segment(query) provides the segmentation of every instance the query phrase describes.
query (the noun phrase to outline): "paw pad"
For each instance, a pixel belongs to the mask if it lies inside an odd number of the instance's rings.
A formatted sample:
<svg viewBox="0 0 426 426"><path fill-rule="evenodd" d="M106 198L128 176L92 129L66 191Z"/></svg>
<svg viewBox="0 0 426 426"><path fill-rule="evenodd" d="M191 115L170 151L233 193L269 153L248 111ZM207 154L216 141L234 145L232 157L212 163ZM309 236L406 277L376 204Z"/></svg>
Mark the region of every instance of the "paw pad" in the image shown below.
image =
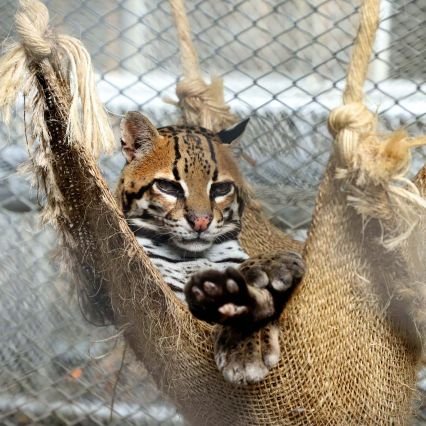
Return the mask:
<svg viewBox="0 0 426 426"><path fill-rule="evenodd" d="M240 320L245 315L249 313L249 307L251 300L245 280L241 274L233 268L229 268L225 271L207 270L192 276L185 288L185 295L190 311L198 318L208 322L224 324L230 324L230 322Z"/></svg>
<svg viewBox="0 0 426 426"><path fill-rule="evenodd" d="M232 303L227 303L218 308L218 310L223 316L227 317L231 317L240 315L248 312L248 308L245 306L238 306Z"/></svg>

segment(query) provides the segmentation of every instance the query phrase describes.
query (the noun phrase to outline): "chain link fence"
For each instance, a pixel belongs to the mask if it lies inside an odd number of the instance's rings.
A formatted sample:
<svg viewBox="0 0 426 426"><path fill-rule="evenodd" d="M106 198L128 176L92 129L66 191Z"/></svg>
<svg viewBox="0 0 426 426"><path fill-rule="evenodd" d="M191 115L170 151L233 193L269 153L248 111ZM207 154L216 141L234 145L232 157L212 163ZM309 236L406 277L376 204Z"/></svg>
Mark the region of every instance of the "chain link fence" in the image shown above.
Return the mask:
<svg viewBox="0 0 426 426"><path fill-rule="evenodd" d="M241 144L241 167L274 223L302 239L310 221L316 190L330 152L330 140L326 127L326 118L331 108L339 105L346 67L357 24L359 3L351 0L186 0L188 13L203 70L208 74L224 76L226 99L237 114L252 119ZM17 173L18 166L27 158L22 110L17 106L16 119L10 129L0 126L0 319L3 324L0 335L0 425L179 425L184 423L173 405L160 394L142 366L135 363L116 330L95 328L84 320L66 278L62 276L54 259L55 234L40 225L38 215L42 201L24 177ZM141 110L159 126L173 123L177 117L176 111L161 98L174 96L174 88L180 73L177 39L168 1L114 0L47 0L54 27L82 40L90 52L97 72L99 93L109 111L116 133L121 115L128 110ZM367 86L367 101L371 108L380 112L383 128L390 130L403 127L414 134L425 132L426 56L426 3L422 0L382 0L382 19ZM13 18L17 5L15 0L0 0L0 40L7 41L13 34ZM109 183L113 184L124 161L118 153L102 160L101 167ZM425 153L418 150L414 156L412 174L425 162ZM426 374L420 374L418 387L426 390ZM426 424L426 409L424 405L417 424Z"/></svg>

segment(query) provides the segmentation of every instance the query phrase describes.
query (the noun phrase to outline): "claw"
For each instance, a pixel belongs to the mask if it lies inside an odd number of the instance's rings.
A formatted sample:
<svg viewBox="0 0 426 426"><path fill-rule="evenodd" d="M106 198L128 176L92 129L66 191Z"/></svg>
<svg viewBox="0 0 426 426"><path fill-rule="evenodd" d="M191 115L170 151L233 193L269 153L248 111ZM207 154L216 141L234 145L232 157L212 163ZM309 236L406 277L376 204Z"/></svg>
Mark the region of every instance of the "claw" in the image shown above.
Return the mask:
<svg viewBox="0 0 426 426"><path fill-rule="evenodd" d="M240 315L248 312L248 308L245 306L237 306L235 311L235 315Z"/></svg>

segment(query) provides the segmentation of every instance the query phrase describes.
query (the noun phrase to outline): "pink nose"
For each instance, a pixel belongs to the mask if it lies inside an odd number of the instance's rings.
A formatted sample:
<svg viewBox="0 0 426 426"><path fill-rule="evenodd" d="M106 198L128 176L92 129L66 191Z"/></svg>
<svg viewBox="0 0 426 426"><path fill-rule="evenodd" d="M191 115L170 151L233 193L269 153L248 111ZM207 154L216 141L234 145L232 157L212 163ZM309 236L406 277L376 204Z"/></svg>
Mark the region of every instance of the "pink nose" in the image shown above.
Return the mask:
<svg viewBox="0 0 426 426"><path fill-rule="evenodd" d="M193 213L188 213L186 217L188 222L194 230L198 232L202 232L206 230L209 226L212 220L212 215L207 214L205 215L199 215L199 216Z"/></svg>

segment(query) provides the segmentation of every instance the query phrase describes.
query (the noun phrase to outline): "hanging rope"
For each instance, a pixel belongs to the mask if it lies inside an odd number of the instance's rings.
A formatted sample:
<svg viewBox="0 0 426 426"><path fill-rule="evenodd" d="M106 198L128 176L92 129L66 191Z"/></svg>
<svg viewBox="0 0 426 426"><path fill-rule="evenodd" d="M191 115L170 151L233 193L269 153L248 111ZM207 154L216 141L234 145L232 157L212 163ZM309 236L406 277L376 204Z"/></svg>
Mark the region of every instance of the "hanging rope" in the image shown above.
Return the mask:
<svg viewBox="0 0 426 426"><path fill-rule="evenodd" d="M357 37L356 37L347 73L346 86L343 96L343 106L335 109L330 113L329 120L329 128L336 141L336 153L343 163L350 162L358 145L359 139L359 135L371 132L375 129L376 123L375 116L367 109L363 103L364 95L364 85L373 48L375 37L379 22L380 0L364 0L360 13L360 22Z"/></svg>
<svg viewBox="0 0 426 426"><path fill-rule="evenodd" d="M364 96L364 89L363 89L367 74L376 34L379 23L380 0L365 0L360 11L359 20L360 24L352 51L352 55L347 72L346 87L343 96L343 100L344 104L357 103L362 103Z"/></svg>
<svg viewBox="0 0 426 426"><path fill-rule="evenodd" d="M179 100L178 105L181 109L183 122L187 125L198 125L216 131L226 128L237 122L237 118L230 112L230 107L224 102L223 89L223 80L217 77L213 78L210 84L205 83L200 70L198 57L192 42L190 28L184 5L184 0L170 0L170 2L176 25L179 40L181 55L181 63L183 71L183 79L176 85L176 93Z"/></svg>
<svg viewBox="0 0 426 426"><path fill-rule="evenodd" d="M412 221L412 209L413 205L426 209L426 204L415 187L405 177L410 160L410 147L422 145L426 142L425 137L409 138L404 131L399 131L387 136L377 135L377 117L364 105L364 85L373 48L375 37L379 22L380 0L364 0L360 13L360 24L348 70L346 86L343 96L344 105L333 110L330 114L328 123L331 134L335 137L335 151L338 162L337 176L341 178L348 178L356 181L356 185L365 185L369 183L386 187L388 193L392 195L399 201L400 213L408 221ZM405 188L401 186L401 182L405 183Z"/></svg>
<svg viewBox="0 0 426 426"><path fill-rule="evenodd" d="M328 169L331 178L340 181L340 188L346 195L347 204L352 207L366 222L372 221L377 227L375 239L365 246L365 251L384 260L371 268L387 270L375 276L370 289L382 298L389 316L397 327L402 328L406 334L423 351L426 343L426 288L424 284L426 277L424 238L426 231L426 199L421 195L425 193L425 182L419 174L415 182L417 186L406 177L411 157L410 148L426 144L426 137L422 136L410 138L402 129L387 135L377 133L377 116L368 110L364 103L364 84L379 22L380 0L364 0L360 14L360 24L348 70L346 86L343 96L343 106L334 109L330 114L328 123L330 131L335 139L334 145L335 161L334 167ZM385 266L387 261L393 266Z"/></svg>

